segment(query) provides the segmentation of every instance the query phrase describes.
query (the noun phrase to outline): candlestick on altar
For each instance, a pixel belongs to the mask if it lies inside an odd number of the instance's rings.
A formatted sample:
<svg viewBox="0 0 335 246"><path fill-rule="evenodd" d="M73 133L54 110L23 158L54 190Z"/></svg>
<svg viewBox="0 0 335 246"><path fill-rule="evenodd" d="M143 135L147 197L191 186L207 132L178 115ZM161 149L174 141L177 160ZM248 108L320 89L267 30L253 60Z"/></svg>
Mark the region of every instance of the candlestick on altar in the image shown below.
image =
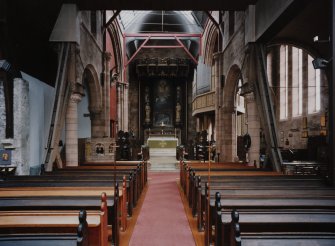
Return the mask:
<svg viewBox="0 0 335 246"><path fill-rule="evenodd" d="M161 128L162 128L161 133L163 136L164 132L164 129L165 125L163 121L161 123Z"/></svg>
<svg viewBox="0 0 335 246"><path fill-rule="evenodd" d="M175 130L175 138L177 138L176 133L176 127Z"/></svg>

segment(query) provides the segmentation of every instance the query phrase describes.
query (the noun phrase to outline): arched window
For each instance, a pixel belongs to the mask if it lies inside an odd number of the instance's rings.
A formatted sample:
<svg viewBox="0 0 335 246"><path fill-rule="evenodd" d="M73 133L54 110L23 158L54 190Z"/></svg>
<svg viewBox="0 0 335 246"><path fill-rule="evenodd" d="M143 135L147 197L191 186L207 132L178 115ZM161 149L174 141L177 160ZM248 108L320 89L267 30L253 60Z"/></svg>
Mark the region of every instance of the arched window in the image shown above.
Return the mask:
<svg viewBox="0 0 335 246"><path fill-rule="evenodd" d="M319 69L315 70L312 64L313 57L306 51L297 47L286 45L282 45L278 46L275 46L270 49L267 56L267 68L269 80L269 85L276 92L279 112L278 113L280 120L286 120L289 118L300 117L304 115L313 114L319 112L321 109L321 99L322 73Z"/></svg>
<svg viewBox="0 0 335 246"><path fill-rule="evenodd" d="M288 115L288 79L289 81L288 74L288 46L282 45L280 48L280 91L279 89L280 97L280 119L282 120L287 119Z"/></svg>
<svg viewBox="0 0 335 246"><path fill-rule="evenodd" d="M295 117L300 116L302 115L303 105L303 74L303 59L302 55L303 51L300 49L293 47L292 48L292 116Z"/></svg>
<svg viewBox="0 0 335 246"><path fill-rule="evenodd" d="M321 107L321 79L321 74L320 69L314 69L312 65L311 66L313 58L310 56L308 56L308 63L310 64L308 68L308 96L309 100L308 101L308 114L312 114L317 112L320 111Z"/></svg>
<svg viewBox="0 0 335 246"><path fill-rule="evenodd" d="M245 117L244 115L246 110L245 109L245 100L244 96L241 96L240 93L241 93L242 81L243 80L239 79L238 82L237 88L235 101L236 115L236 132L237 136L241 136L245 133L244 131L245 121Z"/></svg>

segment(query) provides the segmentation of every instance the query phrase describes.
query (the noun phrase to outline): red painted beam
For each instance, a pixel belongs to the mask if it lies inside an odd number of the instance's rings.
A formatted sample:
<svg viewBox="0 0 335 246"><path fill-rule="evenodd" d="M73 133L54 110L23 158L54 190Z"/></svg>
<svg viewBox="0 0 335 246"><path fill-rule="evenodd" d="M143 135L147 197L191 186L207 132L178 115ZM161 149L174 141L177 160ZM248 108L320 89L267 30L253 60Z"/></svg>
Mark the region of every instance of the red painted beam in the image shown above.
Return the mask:
<svg viewBox="0 0 335 246"><path fill-rule="evenodd" d="M141 48L183 48L183 46L179 45L171 45L173 46L169 45L164 46L160 45L151 45L153 46L147 45L149 46L145 46Z"/></svg>
<svg viewBox="0 0 335 246"><path fill-rule="evenodd" d="M166 34L168 33L147 33L131 34L127 33L129 34L124 34L126 38L127 37L149 37L147 36L154 37L172 37L170 38L177 37L199 37L199 38L203 35L199 34L188 34L176 33L172 33Z"/></svg>
<svg viewBox="0 0 335 246"><path fill-rule="evenodd" d="M184 50L189 56L193 61L195 64L198 64L198 62L189 51L180 40L178 37L175 37L178 43L182 46Z"/></svg>
<svg viewBox="0 0 335 246"><path fill-rule="evenodd" d="M145 45L150 39L151 38L150 36L146 38L146 39L142 44L136 51L129 60L129 62L128 60L125 66L128 66L129 64L135 57L139 52Z"/></svg>

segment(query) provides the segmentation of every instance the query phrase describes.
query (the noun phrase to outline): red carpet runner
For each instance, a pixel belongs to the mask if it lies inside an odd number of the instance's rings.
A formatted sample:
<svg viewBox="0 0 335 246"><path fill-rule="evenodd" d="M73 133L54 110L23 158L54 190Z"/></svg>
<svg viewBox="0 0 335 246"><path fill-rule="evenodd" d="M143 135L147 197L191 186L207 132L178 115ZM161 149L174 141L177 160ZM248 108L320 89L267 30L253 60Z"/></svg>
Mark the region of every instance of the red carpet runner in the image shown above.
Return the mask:
<svg viewBox="0 0 335 246"><path fill-rule="evenodd" d="M183 207L177 185L176 180L179 176L179 172L174 172L172 173L149 173L149 187L139 216L132 236L130 241L130 245L137 246L171 246L173 245L194 246L195 244Z"/></svg>

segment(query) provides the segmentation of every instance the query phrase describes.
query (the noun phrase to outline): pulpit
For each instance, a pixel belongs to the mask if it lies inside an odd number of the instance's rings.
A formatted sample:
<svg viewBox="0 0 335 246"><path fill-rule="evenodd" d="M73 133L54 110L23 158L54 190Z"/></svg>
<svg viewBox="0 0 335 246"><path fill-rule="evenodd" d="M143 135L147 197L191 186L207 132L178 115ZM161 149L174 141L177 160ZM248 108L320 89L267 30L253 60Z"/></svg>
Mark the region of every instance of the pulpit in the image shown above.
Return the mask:
<svg viewBox="0 0 335 246"><path fill-rule="evenodd" d="M115 159L115 154L116 148L115 150L116 143L114 138L87 138L85 142L85 161L88 162L99 162L114 161Z"/></svg>

